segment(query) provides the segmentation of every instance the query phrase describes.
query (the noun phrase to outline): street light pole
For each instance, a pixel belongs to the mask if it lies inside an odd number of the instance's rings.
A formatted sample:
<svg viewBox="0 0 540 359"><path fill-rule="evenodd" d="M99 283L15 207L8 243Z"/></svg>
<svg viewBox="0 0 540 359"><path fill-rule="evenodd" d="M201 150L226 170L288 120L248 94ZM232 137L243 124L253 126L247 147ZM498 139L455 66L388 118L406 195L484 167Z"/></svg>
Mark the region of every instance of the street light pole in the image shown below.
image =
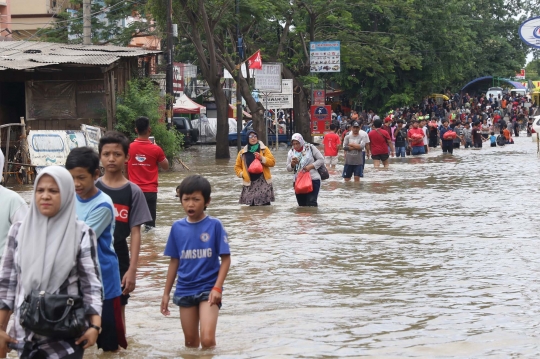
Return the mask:
<svg viewBox="0 0 540 359"><path fill-rule="evenodd" d="M174 55L173 46L173 40L172 17L172 0L165 0L167 9L167 49L168 57L167 61L166 82L166 93L170 96L167 100L166 104L167 116L167 122L172 123L173 102L174 97L173 80L173 53Z"/></svg>

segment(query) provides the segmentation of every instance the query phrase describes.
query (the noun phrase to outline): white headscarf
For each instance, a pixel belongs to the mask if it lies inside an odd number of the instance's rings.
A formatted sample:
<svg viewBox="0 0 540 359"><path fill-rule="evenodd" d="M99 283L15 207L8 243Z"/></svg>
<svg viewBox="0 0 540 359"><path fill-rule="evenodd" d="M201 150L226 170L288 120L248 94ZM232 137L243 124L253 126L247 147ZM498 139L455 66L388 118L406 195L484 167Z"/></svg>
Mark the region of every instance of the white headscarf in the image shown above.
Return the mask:
<svg viewBox="0 0 540 359"><path fill-rule="evenodd" d="M311 150L306 144L301 134L296 133L291 136L291 142L294 140L298 141L302 147L301 151L297 151L294 147L291 150L293 155L299 159L299 163L295 167L295 172L296 172L303 168L308 164L314 161L313 155Z"/></svg>
<svg viewBox="0 0 540 359"><path fill-rule="evenodd" d="M303 145L304 147L305 142L301 134L300 133L296 133L292 135L291 142L294 140L298 141L302 147Z"/></svg>
<svg viewBox="0 0 540 359"><path fill-rule="evenodd" d="M19 263L21 270L21 284L28 295L33 290L43 290L49 293L55 293L65 281L76 264L84 223L77 220L75 208L76 204L74 183L71 175L65 168L58 166L50 166L43 169L36 178L34 186L34 192L29 211L22 223L17 236L19 252ZM46 217L40 213L35 202L35 194L38 182L45 175L50 175L56 182L60 191L61 204L59 212L53 217Z"/></svg>

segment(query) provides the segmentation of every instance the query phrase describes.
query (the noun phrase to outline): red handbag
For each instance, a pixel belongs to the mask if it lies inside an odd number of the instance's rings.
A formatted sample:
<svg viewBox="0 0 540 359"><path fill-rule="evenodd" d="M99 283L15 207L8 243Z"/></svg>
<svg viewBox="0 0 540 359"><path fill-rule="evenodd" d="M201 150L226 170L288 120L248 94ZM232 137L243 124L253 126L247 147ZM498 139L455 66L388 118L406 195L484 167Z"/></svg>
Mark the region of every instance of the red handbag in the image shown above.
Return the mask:
<svg viewBox="0 0 540 359"><path fill-rule="evenodd" d="M255 158L252 162L248 168L248 172L252 174L259 174L263 173L263 167L260 161L261 160L259 160Z"/></svg>
<svg viewBox="0 0 540 359"><path fill-rule="evenodd" d="M309 172L299 171L297 175L296 181L294 186L296 195L297 194L305 194L309 193L313 191L313 185L310 173Z"/></svg>

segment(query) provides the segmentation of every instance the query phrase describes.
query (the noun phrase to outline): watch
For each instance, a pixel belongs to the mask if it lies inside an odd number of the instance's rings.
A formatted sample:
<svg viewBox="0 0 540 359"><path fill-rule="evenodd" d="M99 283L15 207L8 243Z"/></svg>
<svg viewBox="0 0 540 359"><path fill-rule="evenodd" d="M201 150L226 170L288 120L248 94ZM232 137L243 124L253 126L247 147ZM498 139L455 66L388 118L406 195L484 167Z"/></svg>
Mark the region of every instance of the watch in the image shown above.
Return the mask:
<svg viewBox="0 0 540 359"><path fill-rule="evenodd" d="M98 334L101 334L102 330L102 328L96 325L92 324L90 324L89 327L90 328L96 329L98 332Z"/></svg>

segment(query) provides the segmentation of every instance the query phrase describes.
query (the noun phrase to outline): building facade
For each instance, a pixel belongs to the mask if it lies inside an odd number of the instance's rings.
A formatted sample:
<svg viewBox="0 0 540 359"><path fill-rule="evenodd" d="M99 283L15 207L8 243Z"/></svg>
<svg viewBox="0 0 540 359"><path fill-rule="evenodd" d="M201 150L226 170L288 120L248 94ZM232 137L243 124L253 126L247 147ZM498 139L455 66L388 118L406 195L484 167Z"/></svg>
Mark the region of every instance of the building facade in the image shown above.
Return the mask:
<svg viewBox="0 0 540 359"><path fill-rule="evenodd" d="M11 29L11 21L12 23L11 14L11 3L10 5L11 0L0 0L0 40L7 40L11 39L12 30Z"/></svg>

